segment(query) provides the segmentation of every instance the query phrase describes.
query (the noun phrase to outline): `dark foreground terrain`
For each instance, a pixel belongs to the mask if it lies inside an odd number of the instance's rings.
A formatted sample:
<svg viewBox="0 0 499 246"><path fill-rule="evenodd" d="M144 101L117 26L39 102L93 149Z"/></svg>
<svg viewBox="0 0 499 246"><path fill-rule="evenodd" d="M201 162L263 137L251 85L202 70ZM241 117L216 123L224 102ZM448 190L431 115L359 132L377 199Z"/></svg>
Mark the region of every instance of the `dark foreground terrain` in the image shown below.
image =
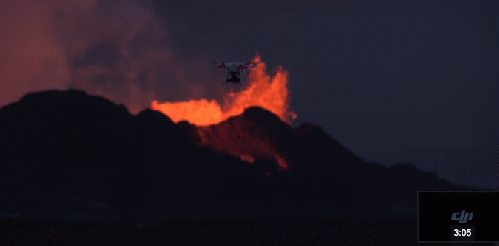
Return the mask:
<svg viewBox="0 0 499 246"><path fill-rule="evenodd" d="M430 173L425 173L408 164L400 164L387 168L378 164L363 161L324 133L320 127L308 124L293 128L282 122L273 114L260 108L249 108L243 114L211 127L211 132L218 132L214 141L219 150L229 149L251 153L256 159L254 163L248 163L235 156L216 151L211 146L200 146L197 128L185 122L175 123L161 113L146 109L136 116L129 114L126 108L99 97L90 97L82 91L43 91L27 95L17 102L0 109L0 159L1 171L0 214L2 221L1 245L116 245L120 243L131 245L414 245L416 241L416 199L418 190L453 191L468 191L477 189L454 185ZM284 168L258 148L253 147L257 144L263 144L286 160L288 167ZM235 128L240 131L238 135L222 134L225 130L234 133ZM232 137L223 141L221 135Z"/></svg>

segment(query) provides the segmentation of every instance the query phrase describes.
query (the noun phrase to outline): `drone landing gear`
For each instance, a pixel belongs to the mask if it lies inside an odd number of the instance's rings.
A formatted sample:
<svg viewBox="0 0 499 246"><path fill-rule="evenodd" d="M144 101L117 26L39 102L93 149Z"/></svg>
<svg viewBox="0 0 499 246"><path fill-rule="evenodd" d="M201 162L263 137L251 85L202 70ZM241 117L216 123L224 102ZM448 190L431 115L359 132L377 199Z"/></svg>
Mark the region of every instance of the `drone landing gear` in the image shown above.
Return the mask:
<svg viewBox="0 0 499 246"><path fill-rule="evenodd" d="M236 73L229 73L225 83L230 83L228 82L236 84L240 82L240 78L238 77Z"/></svg>

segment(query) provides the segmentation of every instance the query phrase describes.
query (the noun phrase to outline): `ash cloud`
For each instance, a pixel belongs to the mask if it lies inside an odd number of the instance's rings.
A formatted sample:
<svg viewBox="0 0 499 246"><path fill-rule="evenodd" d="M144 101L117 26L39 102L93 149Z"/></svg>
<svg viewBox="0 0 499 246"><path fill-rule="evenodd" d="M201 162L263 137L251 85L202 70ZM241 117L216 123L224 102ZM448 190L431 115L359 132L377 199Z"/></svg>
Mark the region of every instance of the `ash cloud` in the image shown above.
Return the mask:
<svg viewBox="0 0 499 246"><path fill-rule="evenodd" d="M0 106L17 100L26 93L43 90L76 88L83 90L92 95L102 96L119 104L124 104L133 113L137 113L142 109L149 106L153 99L174 101L205 97L212 98L220 97L224 89L217 83L209 83L220 80L210 66L213 55L207 51L199 50L188 52L182 51L169 45L172 37L168 35L178 29L178 25L158 20L154 14L152 1L133 1L129 0L111 1L24 1L6 4L2 7L4 19L0 25L2 47L0 49Z"/></svg>

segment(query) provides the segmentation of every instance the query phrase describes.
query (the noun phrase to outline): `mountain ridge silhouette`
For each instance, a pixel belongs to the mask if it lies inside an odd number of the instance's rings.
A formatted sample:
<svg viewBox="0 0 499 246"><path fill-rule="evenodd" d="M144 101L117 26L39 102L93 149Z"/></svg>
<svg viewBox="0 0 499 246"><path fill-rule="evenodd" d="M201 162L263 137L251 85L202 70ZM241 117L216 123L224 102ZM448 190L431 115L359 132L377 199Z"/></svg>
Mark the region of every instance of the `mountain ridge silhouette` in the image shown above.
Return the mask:
<svg viewBox="0 0 499 246"><path fill-rule="evenodd" d="M1 212L27 214L38 219L57 219L57 207L53 202L61 197L84 196L110 206L117 213L116 219L126 223L138 224L144 218L154 220L194 220L224 217L235 218L259 218L263 216L338 216L334 214L318 214L317 211L338 211L343 217L370 216L374 219L390 215L416 217L416 195L418 190L454 191L479 190L475 188L451 184L431 173L426 173L409 164L400 164L387 168L377 163L364 161L325 133L321 127L306 123L293 128L265 109L255 107L246 109L242 115L232 117L216 125L205 127L198 127L187 122L174 123L167 115L146 108L137 115L131 115L126 108L101 97L91 96L81 90L33 92L0 109L0 118ZM258 150L248 149L256 156L253 164L223 151L228 145L218 149L199 143L201 129L228 135L236 129L248 136L229 143L240 144L252 138L256 141L265 142L289 164L288 169L282 168L272 156L257 156ZM397 212L393 204L400 196L404 212Z"/></svg>

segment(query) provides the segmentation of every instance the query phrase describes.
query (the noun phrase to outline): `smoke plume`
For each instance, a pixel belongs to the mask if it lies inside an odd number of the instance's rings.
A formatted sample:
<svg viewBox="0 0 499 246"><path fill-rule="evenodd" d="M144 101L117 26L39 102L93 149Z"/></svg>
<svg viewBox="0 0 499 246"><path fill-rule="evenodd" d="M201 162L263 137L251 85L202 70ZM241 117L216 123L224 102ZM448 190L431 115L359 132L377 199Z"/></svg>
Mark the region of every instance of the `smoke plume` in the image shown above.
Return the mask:
<svg viewBox="0 0 499 246"><path fill-rule="evenodd" d="M152 1L134 1L130 0L108 1L100 0L70 1L33 1L25 0L1 4L0 30L2 34L0 41L3 45L0 48L0 107L14 101L27 93L40 90L73 88L85 90L88 94L103 96L117 103L126 105L133 114L149 106L154 99L174 101L204 97L213 98L219 96L223 88L217 83L209 83L218 80L211 66L211 60L207 52L193 52L187 57L179 50L174 50L168 45L172 38L167 34L179 26L158 21L154 14Z"/></svg>

